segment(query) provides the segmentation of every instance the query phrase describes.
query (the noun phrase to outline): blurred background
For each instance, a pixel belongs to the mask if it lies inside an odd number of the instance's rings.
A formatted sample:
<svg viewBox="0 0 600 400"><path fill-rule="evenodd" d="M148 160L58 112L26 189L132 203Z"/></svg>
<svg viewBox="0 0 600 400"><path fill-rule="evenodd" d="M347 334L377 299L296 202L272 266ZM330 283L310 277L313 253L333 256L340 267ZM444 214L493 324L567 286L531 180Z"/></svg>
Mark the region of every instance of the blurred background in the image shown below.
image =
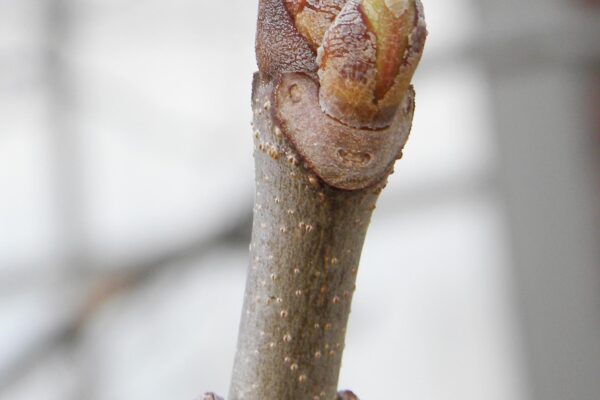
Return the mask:
<svg viewBox="0 0 600 400"><path fill-rule="evenodd" d="M209 388L226 395L233 360L247 262L253 192L250 85L255 66L253 46L257 0L0 0L0 400L191 400ZM374 217L364 250L340 383L367 400L390 398L428 400L598 400L600 391L600 0L424 0L430 35L422 65L416 77L417 111L411 140Z"/></svg>

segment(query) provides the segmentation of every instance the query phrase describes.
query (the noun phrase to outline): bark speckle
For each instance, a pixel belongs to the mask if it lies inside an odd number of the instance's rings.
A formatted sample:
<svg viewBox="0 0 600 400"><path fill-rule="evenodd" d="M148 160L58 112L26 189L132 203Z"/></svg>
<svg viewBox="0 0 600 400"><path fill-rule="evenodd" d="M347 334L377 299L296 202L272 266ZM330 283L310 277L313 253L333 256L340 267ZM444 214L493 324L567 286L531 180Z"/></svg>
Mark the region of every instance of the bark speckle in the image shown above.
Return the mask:
<svg viewBox="0 0 600 400"><path fill-rule="evenodd" d="M267 154L274 160L278 160L280 155L279 152L275 146L271 145L269 147L268 145Z"/></svg>
<svg viewBox="0 0 600 400"><path fill-rule="evenodd" d="M313 175L310 175L308 178L309 183L311 187L317 188L320 186L319 181L317 177Z"/></svg>

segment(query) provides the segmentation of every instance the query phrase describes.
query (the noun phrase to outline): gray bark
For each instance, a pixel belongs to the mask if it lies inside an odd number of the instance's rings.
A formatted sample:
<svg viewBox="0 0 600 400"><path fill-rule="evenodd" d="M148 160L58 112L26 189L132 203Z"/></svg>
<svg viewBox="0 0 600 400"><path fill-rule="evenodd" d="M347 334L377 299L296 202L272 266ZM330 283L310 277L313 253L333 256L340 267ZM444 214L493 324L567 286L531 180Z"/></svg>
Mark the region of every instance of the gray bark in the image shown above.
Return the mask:
<svg viewBox="0 0 600 400"><path fill-rule="evenodd" d="M256 77L253 96L256 179L256 191L250 261L237 351L229 396L230 400L250 399L254 400L335 399L346 330L362 247L373 210L388 174L377 183L361 190L343 190L334 188L321 180L300 157L278 124L273 112L274 84ZM338 398L356 398L349 392L343 392ZM408 107L408 120L412 119L412 100Z"/></svg>

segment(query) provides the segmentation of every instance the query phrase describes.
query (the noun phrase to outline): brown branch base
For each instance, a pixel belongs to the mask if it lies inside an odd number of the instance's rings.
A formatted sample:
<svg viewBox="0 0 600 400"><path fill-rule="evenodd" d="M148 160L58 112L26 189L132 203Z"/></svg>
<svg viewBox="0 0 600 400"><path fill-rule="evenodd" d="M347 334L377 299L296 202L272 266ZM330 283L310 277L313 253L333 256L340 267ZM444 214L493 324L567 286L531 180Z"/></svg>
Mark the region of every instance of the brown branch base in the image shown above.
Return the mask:
<svg viewBox="0 0 600 400"><path fill-rule="evenodd" d="M337 395L336 400L359 400L359 399L353 392L349 391L340 391ZM224 400L223 398L213 393L205 393L202 400Z"/></svg>
<svg viewBox="0 0 600 400"><path fill-rule="evenodd" d="M340 391L342 392L338 392L337 399L335 400L359 400L359 399L353 392L349 391Z"/></svg>
<svg viewBox="0 0 600 400"><path fill-rule="evenodd" d="M223 398L213 393L205 393L203 396L202 400L224 400Z"/></svg>

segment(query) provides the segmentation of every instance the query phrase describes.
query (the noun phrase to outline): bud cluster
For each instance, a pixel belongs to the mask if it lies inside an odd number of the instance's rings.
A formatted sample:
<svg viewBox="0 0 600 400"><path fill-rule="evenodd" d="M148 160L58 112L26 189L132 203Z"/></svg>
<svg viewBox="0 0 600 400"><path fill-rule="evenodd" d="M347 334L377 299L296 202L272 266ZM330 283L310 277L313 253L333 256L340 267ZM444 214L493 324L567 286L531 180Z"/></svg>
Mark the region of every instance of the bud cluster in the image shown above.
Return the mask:
<svg viewBox="0 0 600 400"><path fill-rule="evenodd" d="M287 13L297 42L287 46L289 58L304 60L305 70L289 68L277 72L305 72L318 79L320 87L319 100L322 110L330 116L349 126L357 128L380 129L390 125L409 88L412 77L422 55L426 34L422 5L419 0L277 0ZM281 49L271 48L271 52L286 49L275 39L272 43ZM288 51L303 48L302 52L297 54ZM275 0L261 0L261 3L273 3Z"/></svg>

